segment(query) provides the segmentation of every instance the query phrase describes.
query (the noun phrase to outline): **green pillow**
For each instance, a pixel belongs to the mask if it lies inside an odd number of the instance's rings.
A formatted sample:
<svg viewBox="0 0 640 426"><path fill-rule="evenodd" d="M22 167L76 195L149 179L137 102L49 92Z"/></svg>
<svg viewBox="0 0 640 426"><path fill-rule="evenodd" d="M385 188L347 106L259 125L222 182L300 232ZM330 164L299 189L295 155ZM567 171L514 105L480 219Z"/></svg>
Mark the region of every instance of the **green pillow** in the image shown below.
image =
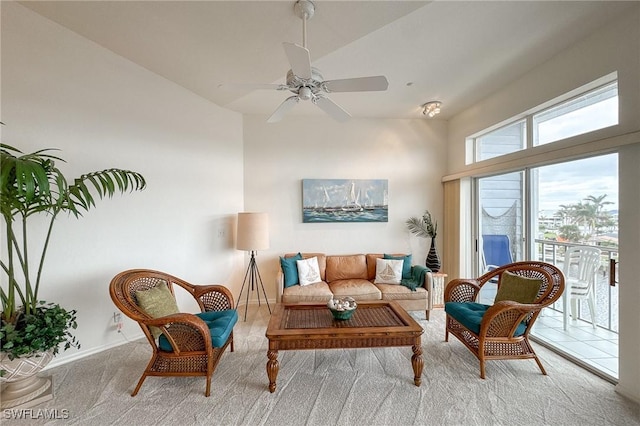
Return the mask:
<svg viewBox="0 0 640 426"><path fill-rule="evenodd" d="M412 256L411 254L404 256L393 256L388 254L384 254L383 259L399 260L403 260L402 279L408 279L412 278L411 265L412 267Z"/></svg>
<svg viewBox="0 0 640 426"><path fill-rule="evenodd" d="M139 307L152 318L158 318L173 314L180 312L174 297L168 288L166 283L163 282L159 285L148 290L136 291L135 294ZM162 332L158 327L150 327L150 330L154 338L157 338Z"/></svg>
<svg viewBox="0 0 640 426"><path fill-rule="evenodd" d="M300 252L294 256L286 258L284 257L280 257L280 261L282 270L284 274L284 288L299 284L298 270L296 260L304 260Z"/></svg>
<svg viewBox="0 0 640 426"><path fill-rule="evenodd" d="M499 287L493 303L500 301L507 300L525 304L533 303L541 287L542 283L542 279L531 278L520 276L506 271L501 274L499 282Z"/></svg>

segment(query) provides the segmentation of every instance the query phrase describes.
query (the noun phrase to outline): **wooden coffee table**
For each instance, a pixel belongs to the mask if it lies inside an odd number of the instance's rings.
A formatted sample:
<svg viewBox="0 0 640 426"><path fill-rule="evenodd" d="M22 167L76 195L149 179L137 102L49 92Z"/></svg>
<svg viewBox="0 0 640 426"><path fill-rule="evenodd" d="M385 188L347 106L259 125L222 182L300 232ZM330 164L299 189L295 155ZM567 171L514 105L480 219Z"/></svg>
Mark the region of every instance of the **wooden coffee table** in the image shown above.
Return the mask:
<svg viewBox="0 0 640 426"><path fill-rule="evenodd" d="M413 351L411 360L414 372L414 384L420 387L423 362L421 344L422 327L395 301L376 301L374 302L359 302L356 310L350 320L335 320L325 304L277 304L268 324L266 335L269 341L268 358L266 368L269 381L269 391L273 393L276 388L276 379L279 371L278 350L351 348L411 346Z"/></svg>

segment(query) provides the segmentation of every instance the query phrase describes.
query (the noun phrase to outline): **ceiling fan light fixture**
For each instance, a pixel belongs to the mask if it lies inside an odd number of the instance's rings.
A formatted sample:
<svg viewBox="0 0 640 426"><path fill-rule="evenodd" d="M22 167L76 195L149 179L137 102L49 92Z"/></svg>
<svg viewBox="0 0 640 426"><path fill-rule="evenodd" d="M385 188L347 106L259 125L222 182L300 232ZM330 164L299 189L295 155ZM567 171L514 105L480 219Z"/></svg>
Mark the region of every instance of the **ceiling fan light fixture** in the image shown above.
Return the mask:
<svg viewBox="0 0 640 426"><path fill-rule="evenodd" d="M301 100L306 100L304 101L311 99L312 95L312 92L310 88L306 87L301 87L298 92L298 95Z"/></svg>
<svg viewBox="0 0 640 426"><path fill-rule="evenodd" d="M440 101L431 101L422 105L423 109L423 115L425 115L431 118L435 117L436 115L440 113L441 109L442 102Z"/></svg>

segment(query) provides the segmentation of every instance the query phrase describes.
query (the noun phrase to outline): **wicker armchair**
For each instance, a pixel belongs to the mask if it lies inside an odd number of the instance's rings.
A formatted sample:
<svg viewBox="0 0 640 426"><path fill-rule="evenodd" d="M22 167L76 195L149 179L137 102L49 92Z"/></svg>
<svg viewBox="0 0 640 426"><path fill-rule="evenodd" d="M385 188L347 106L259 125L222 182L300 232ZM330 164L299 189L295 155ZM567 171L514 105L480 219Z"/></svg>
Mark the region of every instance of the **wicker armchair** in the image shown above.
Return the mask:
<svg viewBox="0 0 640 426"><path fill-rule="evenodd" d="M529 333L535 321L543 308L550 305L562 295L565 285L564 276L560 269L551 264L535 261L523 261L502 266L475 279L457 279L450 281L445 290L444 296L446 316L446 324L445 341L448 341L449 334L455 335L480 361L480 377L485 379L485 364L486 360L507 359L534 359L543 374L547 374L528 339ZM542 284L532 304L523 304L508 300L497 301L491 306L482 305L475 303L462 306L478 310L476 320L481 322L474 332L451 315L461 316L455 314L455 309L461 307L460 303L476 302L480 289L492 279L499 278L498 285L500 285L500 278L505 271L524 277L540 279Z"/></svg>
<svg viewBox="0 0 640 426"><path fill-rule="evenodd" d="M115 276L110 283L110 296L117 307L126 315L138 323L146 336L153 350L152 356L137 385L131 395L135 397L147 376L206 376L206 387L205 396L209 396L212 375L222 355L230 343L233 353L233 326L237 319L237 312L227 312L234 309L233 296L228 289L220 285L199 286L191 284L165 273L151 270L137 269L122 272ZM222 321L227 321L227 326L232 328L227 339L225 334L219 347L214 347L210 330L211 324L195 315L188 313L179 313L153 319L139 307L136 297L136 291L148 290L166 282L166 284L172 295L174 294L174 285L180 286L194 297L203 313L214 311L224 311L225 317ZM163 349L149 328L153 326L159 328L162 332L165 345Z"/></svg>

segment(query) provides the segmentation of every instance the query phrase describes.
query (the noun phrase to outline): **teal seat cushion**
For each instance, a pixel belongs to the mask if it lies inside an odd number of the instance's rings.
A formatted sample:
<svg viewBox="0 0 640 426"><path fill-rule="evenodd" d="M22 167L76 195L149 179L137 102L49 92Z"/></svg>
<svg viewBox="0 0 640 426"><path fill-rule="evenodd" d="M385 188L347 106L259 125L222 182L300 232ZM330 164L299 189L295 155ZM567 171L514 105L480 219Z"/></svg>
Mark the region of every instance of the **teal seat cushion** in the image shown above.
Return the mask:
<svg viewBox="0 0 640 426"><path fill-rule="evenodd" d="M237 311L232 309L233 310L213 311L204 312L195 314L205 322L209 329L213 347L222 347L228 339L237 321L238 317ZM170 352L173 350L168 340L163 333L158 340L158 346L160 350Z"/></svg>
<svg viewBox="0 0 640 426"><path fill-rule="evenodd" d="M447 302L445 305L445 312L466 328L477 335L480 333L480 325L485 312L491 306L473 302ZM524 334L527 326L522 322L517 328L515 335L518 336Z"/></svg>

